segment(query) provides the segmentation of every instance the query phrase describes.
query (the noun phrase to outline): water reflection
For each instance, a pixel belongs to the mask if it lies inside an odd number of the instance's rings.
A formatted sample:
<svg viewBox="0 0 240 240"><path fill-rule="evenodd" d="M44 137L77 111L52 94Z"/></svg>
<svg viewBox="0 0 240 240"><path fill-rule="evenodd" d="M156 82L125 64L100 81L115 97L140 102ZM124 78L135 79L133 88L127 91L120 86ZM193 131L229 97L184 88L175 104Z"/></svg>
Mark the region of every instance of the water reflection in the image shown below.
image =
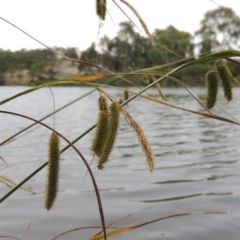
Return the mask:
<svg viewBox="0 0 240 240"><path fill-rule="evenodd" d="M226 178L238 176L239 178L240 174L227 174L225 175L214 175L210 177L209 177L205 180L210 181L221 179L225 179Z"/></svg>
<svg viewBox="0 0 240 240"><path fill-rule="evenodd" d="M193 195L178 196L170 198L155 199L149 200L137 200L140 202L147 203L162 202L169 201L173 201L180 200L188 198L192 198L204 195L202 194L191 194Z"/></svg>
<svg viewBox="0 0 240 240"><path fill-rule="evenodd" d="M193 180L188 179L184 180L175 180L165 181L150 183L153 184L173 184L182 183L197 182L204 181L202 179L198 180Z"/></svg>
<svg viewBox="0 0 240 240"><path fill-rule="evenodd" d="M138 200L139 201L137 202L150 203L160 202L173 201L182 200L184 199L193 198L201 196L228 196L234 194L231 192L210 192L208 193L203 193L188 195L182 196L178 196L170 198L160 199L144 200ZM136 200L134 200L134 201L138 201Z"/></svg>

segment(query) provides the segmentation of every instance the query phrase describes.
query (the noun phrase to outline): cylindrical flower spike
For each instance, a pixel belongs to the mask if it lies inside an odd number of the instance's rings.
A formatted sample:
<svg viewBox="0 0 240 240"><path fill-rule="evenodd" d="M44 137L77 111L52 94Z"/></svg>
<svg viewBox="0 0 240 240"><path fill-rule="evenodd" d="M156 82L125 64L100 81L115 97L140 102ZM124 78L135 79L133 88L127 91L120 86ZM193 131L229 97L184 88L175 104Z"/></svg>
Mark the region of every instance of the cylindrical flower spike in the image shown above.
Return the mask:
<svg viewBox="0 0 240 240"><path fill-rule="evenodd" d="M98 101L99 103L99 110L98 120L96 128L96 130L94 138L92 142L91 151L99 157L100 157L102 149L103 149L104 141L105 141L108 129L108 125L109 119L108 121L109 116L107 102L105 97L101 95Z"/></svg>
<svg viewBox="0 0 240 240"><path fill-rule="evenodd" d="M105 96L100 96L98 100L99 108L100 111L105 110L109 111L108 110L108 107L107 100Z"/></svg>
<svg viewBox="0 0 240 240"><path fill-rule="evenodd" d="M105 20L106 12L106 0L96 0L96 12L98 16L99 16L101 20Z"/></svg>
<svg viewBox="0 0 240 240"><path fill-rule="evenodd" d="M113 102L110 107L110 117L107 134L106 137L104 144L98 163L98 169L103 169L105 164L108 160L114 146L115 140L117 135L119 124L119 116L120 114L119 105L117 102Z"/></svg>
<svg viewBox="0 0 240 240"><path fill-rule="evenodd" d="M233 98L232 90L232 86L231 82L232 76L230 71L225 63L222 60L215 63L215 67L218 74L220 80L221 80L224 93L224 95L227 101L231 101Z"/></svg>
<svg viewBox="0 0 240 240"><path fill-rule="evenodd" d="M218 79L217 72L213 70L209 70L211 71L208 71L205 77L205 82L207 90L206 101L206 107L209 109L213 108L215 106L217 98L218 86Z"/></svg>
<svg viewBox="0 0 240 240"><path fill-rule="evenodd" d="M58 189L59 175L59 170L60 166L59 162L60 158L59 143L59 136L54 132L53 132L50 137L49 142L49 151L48 168L48 172L46 190L45 203L45 207L48 211L52 208L57 196Z"/></svg>
<svg viewBox="0 0 240 240"><path fill-rule="evenodd" d="M125 117L128 121L132 127L135 131L140 142L142 146L142 149L146 157L146 161L150 172L153 172L155 166L154 159L154 155L152 149L148 140L139 124L137 123L127 111L124 107L121 107L121 110Z"/></svg>

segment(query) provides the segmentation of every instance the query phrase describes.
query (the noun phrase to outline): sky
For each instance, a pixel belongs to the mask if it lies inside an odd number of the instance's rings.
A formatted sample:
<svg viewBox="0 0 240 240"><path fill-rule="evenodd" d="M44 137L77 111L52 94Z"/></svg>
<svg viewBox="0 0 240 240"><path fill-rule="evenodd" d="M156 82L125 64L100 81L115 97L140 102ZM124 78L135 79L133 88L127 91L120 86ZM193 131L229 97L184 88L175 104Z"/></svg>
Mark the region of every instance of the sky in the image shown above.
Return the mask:
<svg viewBox="0 0 240 240"><path fill-rule="evenodd" d="M95 13L95 0L33 0L0 0L0 17L6 19L48 46L52 47L56 46L65 48L70 47L77 47L81 51L87 49L93 41L97 46L100 38L106 35L113 39L119 29L118 24L124 21L129 21L126 17L112 0L107 0L108 13L105 21L99 29L99 20ZM207 11L217 8L217 4L232 8L236 13L240 15L237 11L240 9L240 0L138 0L127 0L130 4L134 6L146 23L151 33L157 28L164 29L171 25L182 31L186 31L192 34L200 28L200 22ZM40 44L31 39L18 30L1 19L0 20L0 48L5 50L9 49L13 51L23 49L31 49L44 48ZM119 0L115 1L141 29L141 26L132 12Z"/></svg>

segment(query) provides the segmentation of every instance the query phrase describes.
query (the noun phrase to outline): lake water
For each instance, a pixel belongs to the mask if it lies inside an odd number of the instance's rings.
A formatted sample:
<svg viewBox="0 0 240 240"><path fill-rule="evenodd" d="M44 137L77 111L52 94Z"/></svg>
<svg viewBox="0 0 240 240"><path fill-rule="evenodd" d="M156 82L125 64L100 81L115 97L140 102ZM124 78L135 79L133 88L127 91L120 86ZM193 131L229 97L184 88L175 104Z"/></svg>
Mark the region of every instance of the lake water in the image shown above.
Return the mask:
<svg viewBox="0 0 240 240"><path fill-rule="evenodd" d="M111 158L104 171L96 171L96 160L92 166L100 191L104 209L106 224L116 222L114 226L124 226L136 223L142 223L170 215L183 213L204 211L229 212L225 214L213 214L209 215L197 214L181 217L172 218L147 225L132 231L109 238L114 240L122 239L201 240L214 240L239 239L240 219L240 164L239 160L240 152L240 130L239 126L169 108L143 99L138 98L127 105L127 109L144 130L154 151L156 168L154 173L148 173L146 162L135 133L122 116L118 137ZM61 155L61 172L59 193L53 209L49 211L44 210L44 197L46 173L45 168L25 184L36 191L35 195L21 189L12 195L0 205L0 236L8 235L20 238L31 222L33 222L26 236L26 240L40 240L51 239L63 232L74 228L90 226L101 226L97 203L92 183L89 174L83 183L86 168L73 149L69 149ZM47 160L47 144L50 131L41 126L35 126L31 132L0 148L0 156L6 160L14 170L4 169L4 163L0 162L1 173L19 182ZM70 140L74 139L94 124L98 115L97 102L99 95L96 91L85 98L56 114L56 129ZM21 113L39 119L53 110L52 99L49 89L45 88L26 95L0 106L0 109ZM0 135L0 142L32 123L28 120L13 116L1 114ZM202 111L202 107L183 89L163 89L169 102L185 108ZM234 89L235 100L228 104L220 93L217 105L226 111L216 108L213 113L230 118L240 119L240 89ZM52 87L57 108L91 90L90 88L72 87ZM75 144L90 163L92 157L89 149L94 132L92 131ZM87 239L99 231L88 229L70 233L58 239ZM0 87L0 101L26 89L26 87L5 87ZM123 94L120 90L112 89L105 90L117 99L121 98ZM0 182L0 195L3 196L10 188ZM202 88L195 88L199 94L195 94L200 100L205 101L199 96L206 91ZM153 89L147 92L159 99L157 91ZM53 117L42 121L53 126ZM67 146L65 142L61 139L61 147ZM133 213L130 217L120 221L120 219Z"/></svg>

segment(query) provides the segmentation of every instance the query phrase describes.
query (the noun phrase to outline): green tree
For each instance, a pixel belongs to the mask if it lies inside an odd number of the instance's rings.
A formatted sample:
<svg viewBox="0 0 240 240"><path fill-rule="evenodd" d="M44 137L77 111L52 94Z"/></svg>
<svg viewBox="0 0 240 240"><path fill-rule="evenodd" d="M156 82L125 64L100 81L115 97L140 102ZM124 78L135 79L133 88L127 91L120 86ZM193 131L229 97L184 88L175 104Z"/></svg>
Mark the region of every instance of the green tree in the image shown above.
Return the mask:
<svg viewBox="0 0 240 240"><path fill-rule="evenodd" d="M176 27L170 26L165 29L161 30L160 29L156 29L153 34L153 37L156 43L154 45L154 49L151 50L151 54L158 62L158 64L166 63L170 62L193 55L194 44L192 42L192 37L190 33L184 31L180 31L175 28Z"/></svg>
<svg viewBox="0 0 240 240"><path fill-rule="evenodd" d="M134 41L134 40L139 34L134 31L134 27L132 23L130 22L121 22L120 24L119 22L120 30L118 32L118 36L122 41L126 41L130 43Z"/></svg>
<svg viewBox="0 0 240 240"><path fill-rule="evenodd" d="M70 47L68 47L65 52L65 55L71 58L78 58L78 55L76 51L76 48Z"/></svg>
<svg viewBox="0 0 240 240"><path fill-rule="evenodd" d="M240 19L238 15L230 8L222 7L206 12L203 19L202 18L200 29L196 31L196 39L198 42L199 52L203 54L203 53L207 53L222 50L232 49L240 47L240 40L239 42L240 34Z"/></svg>
<svg viewBox="0 0 240 240"><path fill-rule="evenodd" d="M140 34L134 31L134 28L131 22L123 22L119 24L120 28L116 37L111 40L105 36L101 39L100 43L101 49L101 63L106 67L116 72L132 71L146 66L146 64L148 61L148 54L149 48L151 44L149 40L144 38L140 36Z"/></svg>
<svg viewBox="0 0 240 240"><path fill-rule="evenodd" d="M4 75L4 74L7 70L7 63L4 55L4 51L1 49L0 50L0 79L3 79Z"/></svg>
<svg viewBox="0 0 240 240"><path fill-rule="evenodd" d="M81 53L81 60L85 61L99 64L99 54L96 49L94 43L92 43L90 47ZM79 71L84 73L85 74L92 74L94 70L90 67L83 64L80 64L78 67Z"/></svg>
<svg viewBox="0 0 240 240"><path fill-rule="evenodd" d="M37 79L38 80L43 72L44 68L44 64L41 62L36 62L32 64L29 69L29 73L33 82L35 79L36 77Z"/></svg>
<svg viewBox="0 0 240 240"><path fill-rule="evenodd" d="M76 51L76 48L70 47L68 47L65 52L65 56L76 59L78 58L78 55ZM72 65L76 64L74 63L76 62L72 61Z"/></svg>
<svg viewBox="0 0 240 240"><path fill-rule="evenodd" d="M113 63L114 59L111 53L113 47L113 43L111 39L105 35L100 39L100 49L101 53L99 54L100 62L104 67L110 70L114 70L113 67Z"/></svg>

